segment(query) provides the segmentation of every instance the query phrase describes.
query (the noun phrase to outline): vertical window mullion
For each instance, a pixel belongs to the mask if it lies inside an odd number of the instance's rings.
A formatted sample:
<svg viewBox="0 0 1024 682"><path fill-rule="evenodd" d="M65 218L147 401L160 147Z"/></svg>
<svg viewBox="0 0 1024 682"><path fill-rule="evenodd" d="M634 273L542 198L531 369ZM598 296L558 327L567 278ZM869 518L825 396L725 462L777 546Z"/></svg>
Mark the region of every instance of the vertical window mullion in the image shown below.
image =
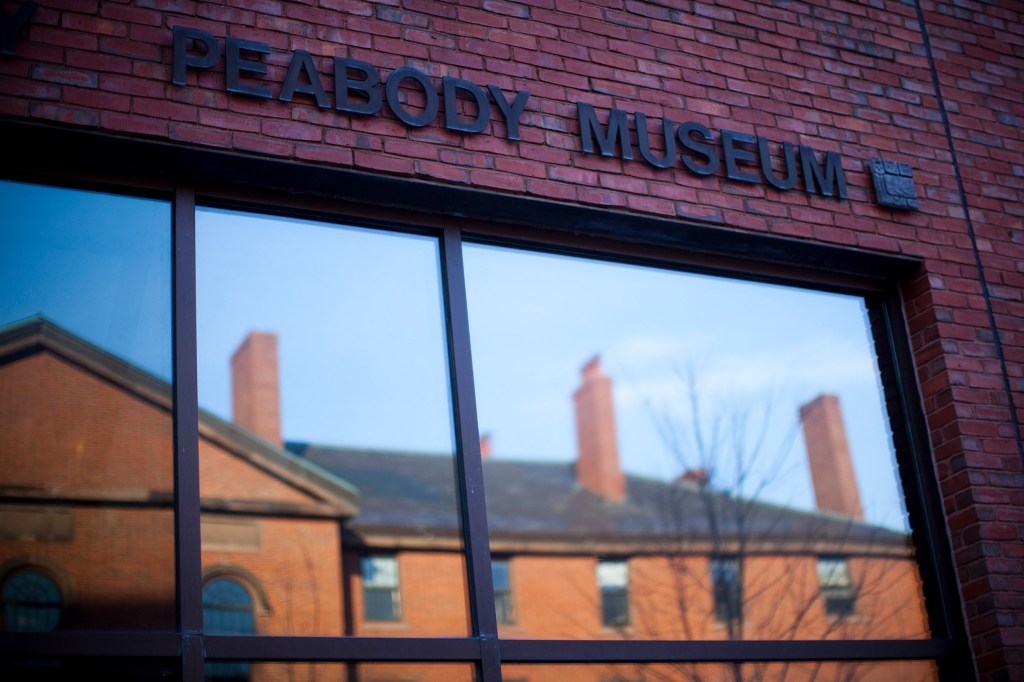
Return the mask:
<svg viewBox="0 0 1024 682"><path fill-rule="evenodd" d="M457 469L460 488L464 540L467 552L470 600L475 635L481 639L481 679L485 682L495 682L501 678L490 552L484 493L482 460L480 453L475 394L470 347L468 309L462 253L461 232L451 225L445 227L441 240L442 273L448 332L457 448Z"/></svg>
<svg viewBox="0 0 1024 682"><path fill-rule="evenodd" d="M183 638L182 654L183 678L186 682L203 679L202 647L197 644L202 628L202 595L198 438L198 417L196 331L195 196L192 186L180 185L175 188L173 215L172 255L173 289L173 341L174 465L175 479L174 494L177 603L178 628Z"/></svg>

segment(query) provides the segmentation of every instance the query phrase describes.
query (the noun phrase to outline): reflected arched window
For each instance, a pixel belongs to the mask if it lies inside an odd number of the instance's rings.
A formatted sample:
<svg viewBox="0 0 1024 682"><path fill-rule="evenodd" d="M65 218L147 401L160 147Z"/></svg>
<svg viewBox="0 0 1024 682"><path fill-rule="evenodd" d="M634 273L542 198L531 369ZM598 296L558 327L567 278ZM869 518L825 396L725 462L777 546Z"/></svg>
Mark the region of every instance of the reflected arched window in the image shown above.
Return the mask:
<svg viewBox="0 0 1024 682"><path fill-rule="evenodd" d="M204 629L207 634L232 635L246 635L254 633L253 599L249 591L237 580L225 577L218 577L207 582L203 589L203 603ZM222 682L248 680L250 671L250 663L230 661L232 662L211 662L206 665L206 680Z"/></svg>
<svg viewBox="0 0 1024 682"><path fill-rule="evenodd" d="M23 569L12 574L4 581L0 594L3 606L3 631L35 632L56 630L59 624L62 604L62 596L57 584L49 577L36 569Z"/></svg>

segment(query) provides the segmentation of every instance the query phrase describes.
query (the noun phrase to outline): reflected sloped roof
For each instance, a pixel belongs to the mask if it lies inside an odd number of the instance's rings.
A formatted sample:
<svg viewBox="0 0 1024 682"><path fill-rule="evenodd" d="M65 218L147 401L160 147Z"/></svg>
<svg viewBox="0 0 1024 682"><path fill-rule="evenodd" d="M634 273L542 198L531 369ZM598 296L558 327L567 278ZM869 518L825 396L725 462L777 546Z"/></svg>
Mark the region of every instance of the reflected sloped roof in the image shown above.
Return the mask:
<svg viewBox="0 0 1024 682"><path fill-rule="evenodd" d="M685 483L670 483L627 474L627 494L624 502L612 503L578 486L573 464L489 459L483 462L489 528L492 538L551 539L579 543L621 542L630 544L675 542L691 546L719 542L721 547L742 537L753 543L786 542L792 550L828 551L826 544L837 550L840 544L877 548L907 548L908 535L828 513L810 512L735 497ZM358 449L290 442L286 448L352 483L363 496L359 515L350 522L354 531L372 529L454 531L458 529L453 457L447 456Z"/></svg>

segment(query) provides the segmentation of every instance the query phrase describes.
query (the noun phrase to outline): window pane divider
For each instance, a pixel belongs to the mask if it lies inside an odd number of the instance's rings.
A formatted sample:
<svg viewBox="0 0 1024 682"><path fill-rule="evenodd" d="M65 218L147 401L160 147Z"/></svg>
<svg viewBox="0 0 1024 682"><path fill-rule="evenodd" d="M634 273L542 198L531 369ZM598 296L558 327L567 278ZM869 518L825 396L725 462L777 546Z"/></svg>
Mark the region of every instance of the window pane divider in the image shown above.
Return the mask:
<svg viewBox="0 0 1024 682"><path fill-rule="evenodd" d="M503 640L501 644L503 661L507 663L541 663L628 662L645 663L674 662L678 663L869 660L924 660L955 655L954 641L945 639L920 640L733 640L729 641L579 640Z"/></svg>
<svg viewBox="0 0 1024 682"><path fill-rule="evenodd" d="M442 276L447 322L457 448L456 467L459 488L469 587L469 597L475 634L480 637L481 675L483 682L495 682L501 679L499 647L492 645L498 640L484 491L484 483L470 345L469 320L462 252L461 233L457 227L449 225L444 228L441 239Z"/></svg>
<svg viewBox="0 0 1024 682"><path fill-rule="evenodd" d="M191 184L176 185L173 206L172 266L173 278L173 316L174 484L177 614L178 630L186 635L198 633L202 631L202 584L200 522L200 484L199 480L196 315L195 211L195 192ZM181 651L186 652L193 648L183 646Z"/></svg>

